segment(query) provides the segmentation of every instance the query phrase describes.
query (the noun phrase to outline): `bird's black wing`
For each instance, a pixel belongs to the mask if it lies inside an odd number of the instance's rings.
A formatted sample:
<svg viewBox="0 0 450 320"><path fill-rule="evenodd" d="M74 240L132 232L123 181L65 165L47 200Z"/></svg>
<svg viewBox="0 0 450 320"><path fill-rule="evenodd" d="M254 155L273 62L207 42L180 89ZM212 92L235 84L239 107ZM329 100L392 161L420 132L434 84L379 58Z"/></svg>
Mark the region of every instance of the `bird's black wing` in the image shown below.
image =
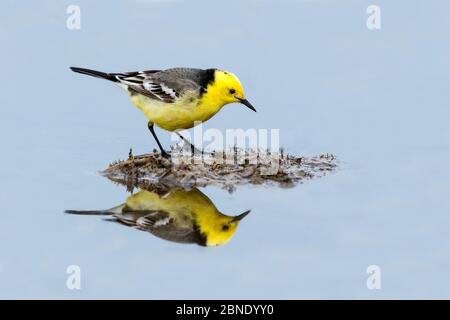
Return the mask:
<svg viewBox="0 0 450 320"><path fill-rule="evenodd" d="M188 91L199 95L206 90L207 85L214 80L214 69L207 69L207 70L188 68L175 68L161 71L152 70L137 72L132 72L120 74L113 74L120 84L125 85L131 93L138 93L153 99L159 100L168 103L173 103L181 96Z"/></svg>
<svg viewBox="0 0 450 320"><path fill-rule="evenodd" d="M118 221L126 225L135 227L140 230L149 232L158 237L169 241L181 243L196 243L200 245L206 245L206 240L194 223L190 224L185 223L181 224L176 218L172 217L165 211L157 211L143 210L141 211L129 211L123 212L114 216Z"/></svg>

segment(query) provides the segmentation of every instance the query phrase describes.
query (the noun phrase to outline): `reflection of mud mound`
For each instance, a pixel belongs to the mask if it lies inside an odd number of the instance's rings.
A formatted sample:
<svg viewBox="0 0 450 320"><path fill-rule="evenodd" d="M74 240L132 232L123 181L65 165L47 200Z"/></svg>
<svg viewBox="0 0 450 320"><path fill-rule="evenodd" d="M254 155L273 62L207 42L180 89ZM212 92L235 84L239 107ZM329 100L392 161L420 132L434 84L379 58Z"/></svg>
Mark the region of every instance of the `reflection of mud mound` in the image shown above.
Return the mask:
<svg viewBox="0 0 450 320"><path fill-rule="evenodd" d="M257 185L268 184L290 187L301 181L323 176L337 168L337 162L335 157L329 154L312 157L296 157L291 155L254 152L247 153L242 150L235 149L226 153L216 152L210 155L200 155L193 157L189 154L184 154L179 150L173 150L171 159L161 158L158 152L137 156L130 154L127 160L119 161L112 164L102 173L112 181L132 187L157 188L169 188L178 187L185 188L200 187L210 185L216 185L232 191L236 185L251 184Z"/></svg>

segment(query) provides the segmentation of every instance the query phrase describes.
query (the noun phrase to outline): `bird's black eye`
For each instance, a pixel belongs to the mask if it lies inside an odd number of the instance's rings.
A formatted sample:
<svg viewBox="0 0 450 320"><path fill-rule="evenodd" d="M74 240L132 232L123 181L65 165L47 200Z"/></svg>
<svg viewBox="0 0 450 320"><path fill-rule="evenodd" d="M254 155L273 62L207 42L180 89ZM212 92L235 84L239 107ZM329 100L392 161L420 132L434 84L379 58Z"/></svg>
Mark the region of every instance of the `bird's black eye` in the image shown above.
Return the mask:
<svg viewBox="0 0 450 320"><path fill-rule="evenodd" d="M229 230L229 226L227 225L223 225L222 230L225 231Z"/></svg>
<svg viewBox="0 0 450 320"><path fill-rule="evenodd" d="M234 94L236 92L235 89L231 89L229 90L230 94Z"/></svg>

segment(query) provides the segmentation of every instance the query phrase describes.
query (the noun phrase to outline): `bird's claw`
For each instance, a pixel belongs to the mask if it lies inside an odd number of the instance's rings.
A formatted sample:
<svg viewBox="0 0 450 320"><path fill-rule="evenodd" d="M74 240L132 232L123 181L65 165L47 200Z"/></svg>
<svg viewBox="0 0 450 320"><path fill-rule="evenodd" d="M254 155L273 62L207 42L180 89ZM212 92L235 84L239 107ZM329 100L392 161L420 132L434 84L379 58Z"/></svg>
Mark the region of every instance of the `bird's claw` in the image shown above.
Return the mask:
<svg viewBox="0 0 450 320"><path fill-rule="evenodd" d="M167 152L163 151L161 153L161 157L168 159L170 159L170 156Z"/></svg>

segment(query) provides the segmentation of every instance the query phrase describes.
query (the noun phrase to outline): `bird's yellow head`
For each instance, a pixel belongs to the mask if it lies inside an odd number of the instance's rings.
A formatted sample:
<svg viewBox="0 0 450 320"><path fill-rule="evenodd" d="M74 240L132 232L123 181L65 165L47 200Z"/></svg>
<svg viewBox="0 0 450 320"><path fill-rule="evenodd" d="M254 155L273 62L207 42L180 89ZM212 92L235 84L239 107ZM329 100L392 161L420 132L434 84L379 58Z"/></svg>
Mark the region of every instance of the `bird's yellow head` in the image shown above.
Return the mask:
<svg viewBox="0 0 450 320"><path fill-rule="evenodd" d="M243 87L240 81L236 75L230 72L221 70L215 70L214 77L214 81L208 86L207 91L209 96L215 100L219 104L223 105L231 103L238 103L242 104L246 106L250 109L256 112L256 110L246 98Z"/></svg>
<svg viewBox="0 0 450 320"><path fill-rule="evenodd" d="M200 227L201 231L204 235L206 239L206 246L216 246L223 245L230 241L236 231L240 221L251 211L247 211L237 216L229 216L221 214L220 213L220 217L216 217L212 219Z"/></svg>

